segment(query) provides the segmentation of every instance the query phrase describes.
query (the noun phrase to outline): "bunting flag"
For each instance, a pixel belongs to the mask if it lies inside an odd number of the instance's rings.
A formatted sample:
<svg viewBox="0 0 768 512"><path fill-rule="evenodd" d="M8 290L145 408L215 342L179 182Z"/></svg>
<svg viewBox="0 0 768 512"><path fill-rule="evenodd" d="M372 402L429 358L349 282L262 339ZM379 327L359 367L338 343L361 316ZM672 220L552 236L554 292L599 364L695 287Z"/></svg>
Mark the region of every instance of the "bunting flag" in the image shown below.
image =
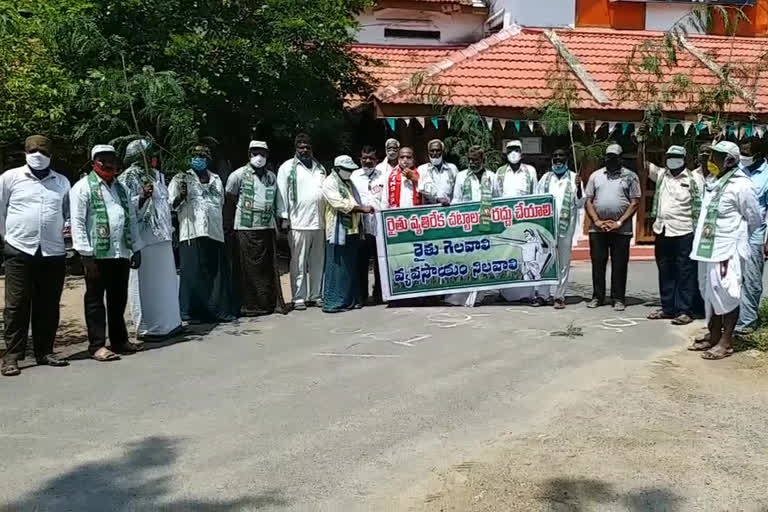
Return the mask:
<svg viewBox="0 0 768 512"><path fill-rule="evenodd" d="M748 137L752 137L753 133L753 126L754 125L750 124L745 127L746 135Z"/></svg>
<svg viewBox="0 0 768 512"><path fill-rule="evenodd" d="M508 120L506 119L499 119L499 121L503 132L505 130L507 123Z"/></svg>
<svg viewBox="0 0 768 512"><path fill-rule="evenodd" d="M582 132L586 134L586 125L585 121L578 121L577 124L580 128Z"/></svg>
<svg viewBox="0 0 768 512"><path fill-rule="evenodd" d="M595 122L594 133L596 133L603 127L601 126L605 123L602 121L598 121L596 120Z"/></svg>
<svg viewBox="0 0 768 512"><path fill-rule="evenodd" d="M492 130L493 128L493 118L489 117L486 117L485 120L489 130Z"/></svg>
<svg viewBox="0 0 768 512"><path fill-rule="evenodd" d="M390 131L395 132L396 120L393 118L387 118L386 120L388 125L390 129Z"/></svg>
<svg viewBox="0 0 768 512"><path fill-rule="evenodd" d="M696 135L699 135L702 129L703 123L700 121L698 121L695 126Z"/></svg>
<svg viewBox="0 0 768 512"><path fill-rule="evenodd" d="M614 122L610 121L612 122L608 122L608 126L609 134L611 134L615 131L617 123L618 122Z"/></svg>
<svg viewBox="0 0 768 512"><path fill-rule="evenodd" d="M762 138L764 133L764 126L756 126L754 130L755 135L760 138Z"/></svg>
<svg viewBox="0 0 768 512"><path fill-rule="evenodd" d="M407 128L408 126L409 128L411 121L411 119L409 118L404 118L404 120Z"/></svg>
<svg viewBox="0 0 768 512"><path fill-rule="evenodd" d="M529 131L533 134L534 132L534 121L530 120L528 121L528 125Z"/></svg>
<svg viewBox="0 0 768 512"><path fill-rule="evenodd" d="M416 118L415 118L418 124L423 128L425 125L425 118L423 117L418 117Z"/></svg>
<svg viewBox="0 0 768 512"><path fill-rule="evenodd" d="M622 135L626 135L630 125L629 123L621 123Z"/></svg>
<svg viewBox="0 0 768 512"><path fill-rule="evenodd" d="M520 130L521 123L519 120L515 120L514 123L515 129L519 134Z"/></svg>
<svg viewBox="0 0 768 512"><path fill-rule="evenodd" d="M446 118L447 124L448 129L450 129L452 124L452 117L450 116Z"/></svg>
<svg viewBox="0 0 768 512"><path fill-rule="evenodd" d="M433 125L435 130L438 130L439 128L439 120L437 116L433 116L431 119L431 121Z"/></svg>
<svg viewBox="0 0 768 512"><path fill-rule="evenodd" d="M692 122L690 121L686 121L682 123L682 124L684 132L684 135L687 135L692 125Z"/></svg>

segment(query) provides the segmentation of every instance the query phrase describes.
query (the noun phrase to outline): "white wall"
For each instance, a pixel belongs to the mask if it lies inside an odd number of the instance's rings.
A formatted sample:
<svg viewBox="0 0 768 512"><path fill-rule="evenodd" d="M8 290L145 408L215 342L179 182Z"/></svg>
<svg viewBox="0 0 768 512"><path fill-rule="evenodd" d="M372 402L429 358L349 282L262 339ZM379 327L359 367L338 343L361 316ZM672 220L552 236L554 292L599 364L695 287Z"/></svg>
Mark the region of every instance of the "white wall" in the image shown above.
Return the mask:
<svg viewBox="0 0 768 512"><path fill-rule="evenodd" d="M492 5L495 13L502 9L511 16L512 21L522 26L537 27L563 27L575 25L575 0L493 0Z"/></svg>
<svg viewBox="0 0 768 512"><path fill-rule="evenodd" d="M646 6L646 30L659 31L666 31L674 24L685 17L691 12L692 6L684 4L672 4L648 3ZM695 32L691 27L687 27L691 32Z"/></svg>
<svg viewBox="0 0 768 512"><path fill-rule="evenodd" d="M370 10L358 17L360 28L357 37L358 42L370 44L436 45L463 44L476 42L483 37L483 27L486 17L481 15L458 13L449 15L439 12L404 9L384 9L376 11ZM384 38L384 28L423 30L438 30L441 34L440 40L403 38L402 39Z"/></svg>

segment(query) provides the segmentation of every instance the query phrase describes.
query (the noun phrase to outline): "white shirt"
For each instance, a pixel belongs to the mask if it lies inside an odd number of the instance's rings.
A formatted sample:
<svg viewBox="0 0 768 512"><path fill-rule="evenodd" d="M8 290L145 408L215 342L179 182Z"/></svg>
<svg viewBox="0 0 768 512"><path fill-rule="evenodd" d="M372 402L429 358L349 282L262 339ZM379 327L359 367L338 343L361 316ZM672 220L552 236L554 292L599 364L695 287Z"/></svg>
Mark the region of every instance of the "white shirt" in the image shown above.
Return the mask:
<svg viewBox="0 0 768 512"><path fill-rule="evenodd" d="M393 166L390 165L387 159L386 159L381 162L374 167L385 175L394 169L397 165Z"/></svg>
<svg viewBox="0 0 768 512"><path fill-rule="evenodd" d="M649 162L649 177L655 184L660 176L664 175L659 192L657 216L653 225L653 229L656 234L664 234L668 237L674 237L686 235L694 231L694 223L692 219L692 200L691 179L693 179L699 194L703 194L704 186L704 178L700 172L684 170L676 178L670 171Z"/></svg>
<svg viewBox="0 0 768 512"><path fill-rule="evenodd" d="M127 259L144 246L137 224L136 213L130 200L130 192L116 179L109 185L99 177L99 186L106 210L109 224L110 247L104 259ZM91 193L87 174L73 186L70 192L70 201L73 247L81 256L94 256L93 244L96 240L91 240L91 233L94 229L95 213L91 205ZM124 233L125 215L129 215L129 225L132 247L126 246ZM118 191L118 187L122 187L128 200L128 213L123 208Z"/></svg>
<svg viewBox="0 0 768 512"><path fill-rule="evenodd" d="M358 169L352 173L351 180L358 194L363 205L371 206L376 210L380 210L382 202L382 194L386 188L384 178L384 173L377 168L368 170L364 169ZM371 235L376 235L376 218L375 214L365 214L363 218L365 233Z"/></svg>
<svg viewBox="0 0 768 512"><path fill-rule="evenodd" d="M399 204L390 203L389 198L389 185L390 177L394 171L394 167L384 175L384 189L382 192L382 208L409 208L414 206L413 198L414 194L414 186L416 186L416 190L418 193L418 184L414 185L414 183L403 175L401 177L401 182Z"/></svg>
<svg viewBox="0 0 768 512"><path fill-rule="evenodd" d="M244 227L241 222L242 204L244 199L240 193L244 175L248 169L250 164L236 170L228 177L226 185L226 193L232 195L239 196L236 208L234 224L234 230L256 230L275 229L275 218L277 198L277 191L276 187L277 181L276 175L271 171L265 170L263 177L259 177L255 170L251 169L253 172L253 209L254 221L252 227ZM259 218L262 211L267 209L266 198L267 187L275 187L275 196L269 206L272 210L273 214L268 224L262 225Z"/></svg>
<svg viewBox="0 0 768 512"><path fill-rule="evenodd" d="M6 243L27 254L34 255L39 247L43 256L60 256L66 254L63 232L65 221L69 221L69 202L68 195L70 188L69 181L63 176L51 170L47 176L41 180L37 179L26 165L21 167L9 170L0 175L0 234Z"/></svg>
<svg viewBox="0 0 768 512"><path fill-rule="evenodd" d="M143 208L139 209L139 204L143 194L143 186L140 178L144 170L137 166L132 166L117 178L128 190L129 196L137 213L137 220L140 233L145 246L153 245L172 240L173 229L170 206L168 201L169 196L164 177L159 171L153 169L153 193L151 199L144 202Z"/></svg>
<svg viewBox="0 0 768 512"><path fill-rule="evenodd" d="M482 198L481 183L476 174L472 173L468 170L462 170L457 176L453 193L453 197L452 204L458 204L464 202L480 201ZM495 173L486 169L482 179L485 179L485 174L487 174L490 180L492 198L500 197L499 182ZM464 198L463 193L464 184L467 179L471 179L471 193L472 197L468 200Z"/></svg>
<svg viewBox="0 0 768 512"><path fill-rule="evenodd" d="M298 230L316 230L324 228L324 202L322 194L322 185L325 178L324 168L313 160L312 168L308 169L298 160L296 164L296 177L297 197L292 199L289 189L289 176L294 163L294 158L288 160L280 166L277 176L278 190L278 199L277 204L278 216L283 219L289 219L291 229Z"/></svg>
<svg viewBox="0 0 768 512"><path fill-rule="evenodd" d="M711 257L707 258L698 256L697 253L706 219L707 208L717 194L718 188L716 178L710 176L706 179L701 212L698 221L693 243L693 249L690 256L692 260L711 262L721 262L729 259L736 254L744 258L749 255L749 235L760 226L763 220L760 213L760 208L750 180L740 169L729 180L719 202L716 224L714 245Z"/></svg>
<svg viewBox="0 0 768 512"><path fill-rule="evenodd" d="M568 176L559 177L551 171L544 175L537 185L536 189L536 193L541 194L552 194L555 200L555 204L556 226L561 214L567 188L570 180L571 192L571 212L570 216L571 222L569 229L574 228L577 222L579 211L585 204L585 197L582 185L582 191L581 198L578 197L576 185L576 173L572 171L568 171ZM565 232L557 236L566 236ZM552 175L551 179L547 178L550 173Z"/></svg>
<svg viewBox="0 0 768 512"><path fill-rule="evenodd" d="M537 174L536 170L533 166L525 164L521 164L519 169L515 172L508 164L499 168L496 175L501 175L501 170L507 167L507 171L503 173L503 182L500 183L502 197L516 197L529 195L535 191L537 186ZM528 188L528 183L531 183L531 189Z"/></svg>
<svg viewBox="0 0 768 512"><path fill-rule="evenodd" d="M446 199L450 202L452 199L455 182L458 171L455 165L444 162L439 166L434 166L430 163L424 164L418 167L419 177L418 191L422 193L426 204L438 204L440 199Z"/></svg>
<svg viewBox="0 0 768 512"><path fill-rule="evenodd" d="M220 177L216 174L208 172L209 180L208 184L203 184L195 172L190 170L183 173L177 174L172 180L169 187L169 201L171 205L180 194L181 186L183 182L187 184L187 198L176 207L180 230L180 242L201 237L207 237L220 242L224 242L223 219L224 190Z"/></svg>

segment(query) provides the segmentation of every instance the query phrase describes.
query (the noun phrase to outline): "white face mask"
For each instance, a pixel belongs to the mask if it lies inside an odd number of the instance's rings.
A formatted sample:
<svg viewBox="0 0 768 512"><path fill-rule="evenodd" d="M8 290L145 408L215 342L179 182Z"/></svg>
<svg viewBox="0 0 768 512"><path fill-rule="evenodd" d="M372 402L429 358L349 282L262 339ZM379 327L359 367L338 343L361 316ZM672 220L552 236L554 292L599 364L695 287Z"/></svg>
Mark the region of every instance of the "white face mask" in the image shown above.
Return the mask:
<svg viewBox="0 0 768 512"><path fill-rule="evenodd" d="M47 168L50 166L51 158L39 152L33 152L35 153L26 154L26 162L30 169L39 171Z"/></svg>
<svg viewBox="0 0 768 512"><path fill-rule="evenodd" d="M754 164L754 157L750 157L742 156L740 158L741 165L744 167L748 167Z"/></svg>
<svg viewBox="0 0 768 512"><path fill-rule="evenodd" d="M394 160L398 159L399 149L388 149L386 150L387 158L390 160Z"/></svg>
<svg viewBox="0 0 768 512"><path fill-rule="evenodd" d="M430 161L431 165L436 166L438 166L442 164L443 160L442 156L437 158L430 158Z"/></svg>
<svg viewBox="0 0 768 512"><path fill-rule="evenodd" d="M511 164L516 164L520 162L522 158L522 154L520 152L516 151L512 151L506 155L508 160Z"/></svg>
<svg viewBox="0 0 768 512"><path fill-rule="evenodd" d="M681 158L670 158L666 160L666 162L667 168L671 170L676 170L682 168L685 164L685 160Z"/></svg>
<svg viewBox="0 0 768 512"><path fill-rule="evenodd" d="M339 169L338 172L339 176L344 180L349 180L351 177L352 171L341 169Z"/></svg>
<svg viewBox="0 0 768 512"><path fill-rule="evenodd" d="M258 155L251 157L250 162L253 167L257 168L261 168L265 166L267 160L265 156L261 155Z"/></svg>

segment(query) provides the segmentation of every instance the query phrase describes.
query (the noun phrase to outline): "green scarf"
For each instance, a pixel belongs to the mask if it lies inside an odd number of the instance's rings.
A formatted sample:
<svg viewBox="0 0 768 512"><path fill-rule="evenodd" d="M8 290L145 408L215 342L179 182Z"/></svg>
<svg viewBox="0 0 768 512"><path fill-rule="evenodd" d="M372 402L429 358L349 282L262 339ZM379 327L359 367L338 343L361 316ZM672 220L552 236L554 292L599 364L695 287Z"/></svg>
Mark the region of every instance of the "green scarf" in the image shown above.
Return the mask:
<svg viewBox="0 0 768 512"><path fill-rule="evenodd" d="M240 214L240 225L247 228L253 227L255 208L254 210L255 183L257 176L248 164L244 173L240 189L240 199L241 203ZM269 184L269 174L265 170L265 178L267 178L265 185L265 206L263 210L259 210L260 214L259 227L269 226L273 216L273 208L276 189L275 183Z"/></svg>
<svg viewBox="0 0 768 512"><path fill-rule="evenodd" d="M492 199L491 180L489 171L485 170L480 181L481 203L480 213L481 215L481 222L480 229L487 232L491 227L491 203ZM462 197L464 201L472 201L472 187L471 178L475 176L476 180L478 175L470 170L467 175L462 186Z"/></svg>
<svg viewBox="0 0 768 512"><path fill-rule="evenodd" d="M294 157L290 171L289 170L288 180L289 200L294 203L297 199L298 195L297 174L296 176L297 167L299 160L298 158ZM325 169L320 163L313 159L313 167L316 165L325 176Z"/></svg>
<svg viewBox="0 0 768 512"><path fill-rule="evenodd" d="M691 171L686 170L689 180L689 187L691 195L691 215L693 228L695 229L701 209L701 192L699 189ZM656 184L652 210L651 215L652 218L657 218L662 187L662 183L667 172L665 171L659 175Z"/></svg>
<svg viewBox="0 0 768 512"><path fill-rule="evenodd" d="M94 212L95 240L93 244L95 258L105 258L109 253L111 246L110 229L109 220L106 207L100 187L100 180L96 173L92 171L88 174L88 182L90 194L90 204ZM125 246L132 249L132 243L130 229L130 214L128 197L122 185L118 182L114 181L121 205L124 211L124 219L123 234Z"/></svg>
<svg viewBox="0 0 768 512"><path fill-rule="evenodd" d="M705 258L711 258L714 246L716 231L716 223L719 210L719 204L728 181L738 169L738 166L718 180L716 187L719 187L716 194L708 206L706 211L706 215L696 254L700 257Z"/></svg>
<svg viewBox="0 0 768 512"><path fill-rule="evenodd" d="M513 172L510 165L506 163L506 165L499 169L497 173L497 176L499 180L499 185L503 195L504 178L507 172ZM518 172L522 172L525 174L526 182L526 186L527 194L533 194L533 182L529 172L523 167L523 163L518 171Z"/></svg>
<svg viewBox="0 0 768 512"><path fill-rule="evenodd" d="M570 170L567 170L565 174L567 182L567 186L565 192L560 212L558 224L558 230L559 236L564 236L570 226L572 218L572 207L573 189L570 177ZM549 193L549 186L556 173L549 171L545 177L543 190L547 193Z"/></svg>

